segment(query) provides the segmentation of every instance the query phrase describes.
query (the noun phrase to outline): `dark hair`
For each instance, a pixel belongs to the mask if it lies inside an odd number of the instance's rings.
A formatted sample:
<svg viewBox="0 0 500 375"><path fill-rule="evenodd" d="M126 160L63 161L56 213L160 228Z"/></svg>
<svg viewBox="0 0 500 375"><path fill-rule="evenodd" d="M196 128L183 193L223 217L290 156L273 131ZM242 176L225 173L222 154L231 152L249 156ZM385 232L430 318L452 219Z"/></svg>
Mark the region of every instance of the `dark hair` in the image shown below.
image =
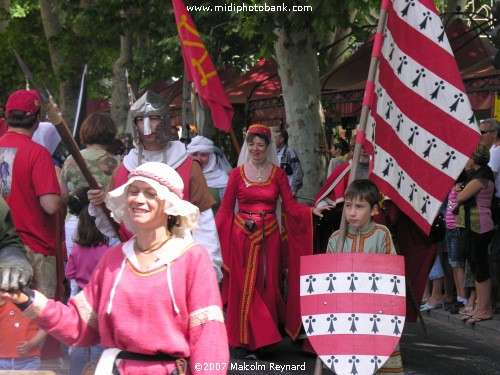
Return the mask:
<svg viewBox="0 0 500 375"><path fill-rule="evenodd" d="M68 211L79 218L76 236L74 242L82 246L89 247L94 247L109 243L109 238L101 233L95 224L95 218L88 213L89 199L88 201L87 192L91 189L88 187L79 187L70 196L68 202Z"/></svg>
<svg viewBox="0 0 500 375"><path fill-rule="evenodd" d="M91 144L108 145L116 138L117 132L117 128L115 123L109 114L102 112L95 112L88 116L83 122L79 134L82 144L87 145Z"/></svg>
<svg viewBox="0 0 500 375"><path fill-rule="evenodd" d="M348 199L353 200L357 199L368 202L372 208L376 205L378 205L381 199L381 195L379 190L376 184L371 181L367 179L362 179L358 180L355 180L349 185L344 194L344 200Z"/></svg>
<svg viewBox="0 0 500 375"><path fill-rule="evenodd" d="M31 129L37 121L38 117L40 113L40 109L34 114L26 117L26 112L19 110L10 110L6 119L9 127L15 127L27 129Z"/></svg>
<svg viewBox="0 0 500 375"><path fill-rule="evenodd" d="M260 133L259 134L255 133L248 133L246 137L246 142L249 143L256 137L258 137L265 141L266 145L269 145L270 143L270 139L267 135Z"/></svg>
<svg viewBox="0 0 500 375"><path fill-rule="evenodd" d="M279 129L278 131L285 144L287 144L288 143L289 135L287 131L283 129Z"/></svg>
<svg viewBox="0 0 500 375"><path fill-rule="evenodd" d="M121 140L117 138L115 138L106 148L107 152L108 152L116 156L125 154L125 146Z"/></svg>
<svg viewBox="0 0 500 375"><path fill-rule="evenodd" d="M342 155L347 154L349 151L349 144L344 139L340 138L334 138L331 145L340 150Z"/></svg>

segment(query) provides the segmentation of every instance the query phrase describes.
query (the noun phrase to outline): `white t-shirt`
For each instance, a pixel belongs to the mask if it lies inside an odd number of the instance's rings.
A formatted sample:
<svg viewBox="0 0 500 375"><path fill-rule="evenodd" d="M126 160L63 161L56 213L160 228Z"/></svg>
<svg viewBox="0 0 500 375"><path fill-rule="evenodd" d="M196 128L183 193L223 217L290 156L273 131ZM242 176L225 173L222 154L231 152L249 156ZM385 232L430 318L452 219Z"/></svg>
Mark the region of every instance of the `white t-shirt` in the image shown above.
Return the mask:
<svg viewBox="0 0 500 375"><path fill-rule="evenodd" d="M500 198L500 146L493 145L490 150L490 160L488 164L492 170L495 176L495 187L496 191L495 195Z"/></svg>

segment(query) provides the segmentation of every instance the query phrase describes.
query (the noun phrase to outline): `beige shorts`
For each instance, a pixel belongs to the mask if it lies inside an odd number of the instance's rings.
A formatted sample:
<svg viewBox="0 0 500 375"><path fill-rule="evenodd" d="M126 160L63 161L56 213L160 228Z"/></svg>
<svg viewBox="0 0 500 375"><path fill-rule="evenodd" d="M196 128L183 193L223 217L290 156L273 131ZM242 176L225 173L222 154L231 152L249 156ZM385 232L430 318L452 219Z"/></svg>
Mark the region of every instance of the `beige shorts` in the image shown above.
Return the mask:
<svg viewBox="0 0 500 375"><path fill-rule="evenodd" d="M35 270L36 285L35 289L39 291L49 298L53 299L55 296L57 281L56 260L56 256L46 256L38 253L32 252L34 262L33 266Z"/></svg>

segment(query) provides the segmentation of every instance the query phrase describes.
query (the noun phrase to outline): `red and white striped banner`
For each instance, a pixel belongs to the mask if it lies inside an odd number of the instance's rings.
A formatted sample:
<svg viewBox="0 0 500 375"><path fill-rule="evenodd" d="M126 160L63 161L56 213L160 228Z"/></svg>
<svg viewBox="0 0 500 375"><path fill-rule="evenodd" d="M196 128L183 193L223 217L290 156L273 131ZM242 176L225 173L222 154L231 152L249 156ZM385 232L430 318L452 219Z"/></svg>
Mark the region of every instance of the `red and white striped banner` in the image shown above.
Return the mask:
<svg viewBox="0 0 500 375"><path fill-rule="evenodd" d="M304 329L315 351L325 364L336 374L371 374L376 372L390 357L400 339L404 324L406 312L406 298L404 257L395 255L354 253L339 253L308 256L301 257L300 278L300 291L301 313Z"/></svg>
<svg viewBox="0 0 500 375"><path fill-rule="evenodd" d="M374 51L380 61L373 88L374 92L371 104L371 111L366 128L365 150L374 156L374 169L369 178L428 234L432 223L455 180L461 172L480 139L479 131L452 51L433 0L396 0L383 2L387 7L388 14L381 52Z"/></svg>

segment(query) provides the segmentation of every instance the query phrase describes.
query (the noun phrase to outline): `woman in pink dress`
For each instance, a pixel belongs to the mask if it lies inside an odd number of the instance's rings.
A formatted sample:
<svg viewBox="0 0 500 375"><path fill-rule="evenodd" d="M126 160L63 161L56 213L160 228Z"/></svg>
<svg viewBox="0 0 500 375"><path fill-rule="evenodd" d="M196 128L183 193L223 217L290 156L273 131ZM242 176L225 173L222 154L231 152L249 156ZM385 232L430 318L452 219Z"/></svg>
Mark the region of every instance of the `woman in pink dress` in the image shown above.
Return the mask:
<svg viewBox="0 0 500 375"><path fill-rule="evenodd" d="M205 248L193 242L190 232L199 217L199 208L182 199L183 181L175 170L163 163L150 162L137 167L130 175L127 183L107 194L106 203L116 221L125 223L128 230L136 235L127 242L110 248L98 264L86 288L69 301L67 306L49 299L38 292L25 289L21 292L11 293L0 292L0 297L10 298L23 311L23 315L33 319L44 330L66 344L80 346L91 346L100 342L105 349L96 369L96 375L110 373L151 375L192 373L186 365L187 357L198 374L223 374L227 372L229 354L218 285L209 256Z"/></svg>

